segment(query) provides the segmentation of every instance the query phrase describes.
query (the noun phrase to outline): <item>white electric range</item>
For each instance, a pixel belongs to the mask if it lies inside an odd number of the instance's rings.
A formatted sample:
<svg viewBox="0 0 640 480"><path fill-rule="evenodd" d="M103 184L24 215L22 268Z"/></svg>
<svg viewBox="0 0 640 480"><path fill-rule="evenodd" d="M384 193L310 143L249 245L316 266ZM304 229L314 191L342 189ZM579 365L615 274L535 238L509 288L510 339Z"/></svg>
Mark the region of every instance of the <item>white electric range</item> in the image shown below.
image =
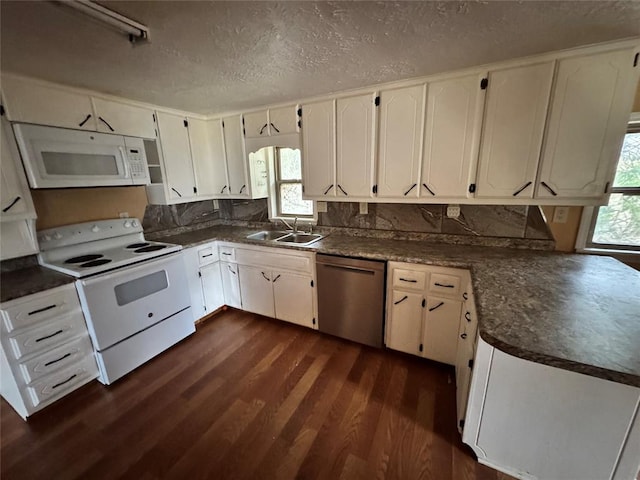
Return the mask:
<svg viewBox="0 0 640 480"><path fill-rule="evenodd" d="M190 310L190 300L186 272L179 245L145 240L142 227L138 219L114 219L64 226L38 232L40 250L39 261L41 265L77 277L76 285L100 370L99 380L105 384L110 384L189 335L195 332Z"/></svg>

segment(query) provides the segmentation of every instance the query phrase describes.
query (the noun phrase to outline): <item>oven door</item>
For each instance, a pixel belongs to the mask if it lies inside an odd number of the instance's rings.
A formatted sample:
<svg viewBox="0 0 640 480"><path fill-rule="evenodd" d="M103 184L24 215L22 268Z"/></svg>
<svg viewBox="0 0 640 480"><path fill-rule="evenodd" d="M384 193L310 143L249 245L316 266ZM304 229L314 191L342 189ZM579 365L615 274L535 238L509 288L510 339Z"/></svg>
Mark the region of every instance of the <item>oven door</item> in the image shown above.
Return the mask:
<svg viewBox="0 0 640 480"><path fill-rule="evenodd" d="M102 351L140 332L185 309L190 307L190 299L185 268L181 252L152 260L77 282L78 290L92 340L96 349Z"/></svg>
<svg viewBox="0 0 640 480"><path fill-rule="evenodd" d="M131 185L132 181L124 138L122 136L33 125L15 124L14 129L31 188L54 188Z"/></svg>

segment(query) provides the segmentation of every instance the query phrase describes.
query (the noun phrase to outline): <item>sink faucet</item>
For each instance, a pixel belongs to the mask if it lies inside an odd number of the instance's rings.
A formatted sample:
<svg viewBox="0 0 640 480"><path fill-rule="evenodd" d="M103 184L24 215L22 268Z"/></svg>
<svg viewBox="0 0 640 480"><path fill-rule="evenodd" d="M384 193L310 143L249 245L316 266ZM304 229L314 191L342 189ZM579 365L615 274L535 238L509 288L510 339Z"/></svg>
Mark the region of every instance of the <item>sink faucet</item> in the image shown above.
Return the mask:
<svg viewBox="0 0 640 480"><path fill-rule="evenodd" d="M285 219L281 218L279 220L290 230L295 232L295 222L293 228ZM297 221L297 218L296 219Z"/></svg>
<svg viewBox="0 0 640 480"><path fill-rule="evenodd" d="M298 217L294 217L293 232L296 233L298 231L297 228Z"/></svg>

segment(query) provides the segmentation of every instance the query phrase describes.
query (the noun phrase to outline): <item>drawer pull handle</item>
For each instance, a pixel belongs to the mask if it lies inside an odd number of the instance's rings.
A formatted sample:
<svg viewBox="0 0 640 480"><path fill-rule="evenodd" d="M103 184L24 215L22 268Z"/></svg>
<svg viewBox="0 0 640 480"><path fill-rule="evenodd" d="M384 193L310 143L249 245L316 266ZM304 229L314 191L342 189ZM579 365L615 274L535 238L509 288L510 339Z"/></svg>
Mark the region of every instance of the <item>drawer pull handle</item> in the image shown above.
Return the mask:
<svg viewBox="0 0 640 480"><path fill-rule="evenodd" d="M61 329L50 335L45 336L37 339L34 341L38 342L51 338L60 334L64 332L65 331Z"/></svg>
<svg viewBox="0 0 640 480"><path fill-rule="evenodd" d="M328 192L332 189L334 185L332 184L324 191L323 195L327 195Z"/></svg>
<svg viewBox="0 0 640 480"><path fill-rule="evenodd" d="M465 301L468 300L468 296L467 292L464 292L462 296L463 296L463 298Z"/></svg>
<svg viewBox="0 0 640 480"><path fill-rule="evenodd" d="M434 285L438 287L449 288L455 288L455 286L450 284L442 284L437 282L436 281Z"/></svg>
<svg viewBox="0 0 640 480"><path fill-rule="evenodd" d="M211 253L209 254L202 255L202 258L210 257L214 255Z"/></svg>
<svg viewBox="0 0 640 480"><path fill-rule="evenodd" d="M530 181L524 185L519 189L512 194L514 197L518 195L533 183Z"/></svg>
<svg viewBox="0 0 640 480"><path fill-rule="evenodd" d="M464 316L465 316L465 319L469 322L471 322L471 318L470 313L471 312L467 311Z"/></svg>
<svg viewBox="0 0 640 480"><path fill-rule="evenodd" d="M227 256L231 256L232 254L228 252L222 252L222 254Z"/></svg>
<svg viewBox="0 0 640 480"><path fill-rule="evenodd" d="M404 191L404 196L406 196L418 185L414 183L405 193Z"/></svg>
<svg viewBox="0 0 640 480"><path fill-rule="evenodd" d="M429 308L429 312L431 312L439 308L444 305L444 302L441 302L433 307Z"/></svg>
<svg viewBox="0 0 640 480"><path fill-rule="evenodd" d="M403 298L395 302L394 301L394 305L396 305L401 303L407 299L409 297L405 295Z"/></svg>
<svg viewBox="0 0 640 480"><path fill-rule="evenodd" d="M401 278L400 276L399 280L405 282L413 283L417 283L417 280L413 279L409 279Z"/></svg>
<svg viewBox="0 0 640 480"><path fill-rule="evenodd" d="M3 214L4 213L8 212L11 208L17 204L17 202L21 200L21 196L17 196L8 206L2 209Z"/></svg>
<svg viewBox="0 0 640 480"><path fill-rule="evenodd" d="M109 129L112 133L113 132L115 131L111 125L104 119L102 117L98 117L98 119L104 123Z"/></svg>
<svg viewBox="0 0 640 480"><path fill-rule="evenodd" d="M44 366L49 366L56 363L61 361L71 356L72 354L73 353L68 353L55 360L50 361L45 363Z"/></svg>
<svg viewBox="0 0 640 480"><path fill-rule="evenodd" d="M66 380L52 386L52 390L53 389L57 388L69 382L77 376L77 374L74 374Z"/></svg>
<svg viewBox="0 0 640 480"><path fill-rule="evenodd" d="M29 312L28 314L29 316L44 312L53 309L58 305L54 304Z"/></svg>
<svg viewBox="0 0 640 480"><path fill-rule="evenodd" d="M261 136L266 128L267 128L268 124L265 123L263 127L260 129L259 133Z"/></svg>
<svg viewBox="0 0 640 480"><path fill-rule="evenodd" d="M279 273L272 281L274 284L281 276Z"/></svg>
<svg viewBox="0 0 640 480"><path fill-rule="evenodd" d="M463 339L466 339L467 337L467 333L464 333L459 336Z"/></svg>
<svg viewBox="0 0 640 480"><path fill-rule="evenodd" d="M92 116L91 114L88 114L83 121L78 124L78 126L83 127L86 123Z"/></svg>
<svg viewBox="0 0 640 480"><path fill-rule="evenodd" d="M261 272L262 275L265 280L270 281L271 281L265 274L264 272Z"/></svg>
<svg viewBox="0 0 640 480"><path fill-rule="evenodd" d="M273 127L271 128L277 132L275 133L280 133L280 130L276 128L276 126L272 123L270 123L270 126Z"/></svg>

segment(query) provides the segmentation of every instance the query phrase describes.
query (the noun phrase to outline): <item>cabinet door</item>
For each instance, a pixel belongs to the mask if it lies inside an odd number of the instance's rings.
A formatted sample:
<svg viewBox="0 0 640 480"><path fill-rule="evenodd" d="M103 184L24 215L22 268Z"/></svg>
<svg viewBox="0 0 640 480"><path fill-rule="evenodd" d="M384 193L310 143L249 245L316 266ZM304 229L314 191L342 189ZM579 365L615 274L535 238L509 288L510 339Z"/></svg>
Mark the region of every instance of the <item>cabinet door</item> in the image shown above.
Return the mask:
<svg viewBox="0 0 640 480"><path fill-rule="evenodd" d="M420 351L422 328L423 309L422 304L423 298L422 294L394 290L391 299L392 303L389 307L389 316L386 327L386 347L416 355L421 355Z"/></svg>
<svg viewBox="0 0 640 480"><path fill-rule="evenodd" d="M269 136L268 115L267 110L243 114L244 134L246 138L257 138Z"/></svg>
<svg viewBox="0 0 640 480"><path fill-rule="evenodd" d="M302 107L302 136L303 144L302 159L303 181L303 196L316 198L336 196L335 167L335 105L333 100L308 104Z"/></svg>
<svg viewBox="0 0 640 480"><path fill-rule="evenodd" d="M230 117L223 118L224 136L228 176L228 187L229 194L236 198L250 196L249 187L247 179L247 164L245 156L244 141L242 133L241 116L238 115Z"/></svg>
<svg viewBox="0 0 640 480"><path fill-rule="evenodd" d="M243 265L238 266L239 274L240 287L242 294L242 308L247 311L270 317L275 317L273 290L271 276L271 272L265 269Z"/></svg>
<svg viewBox="0 0 640 480"><path fill-rule="evenodd" d="M194 196L195 185L192 164L187 120L181 116L158 111L157 116L161 148L164 160L166 179L170 199L175 200L186 199Z"/></svg>
<svg viewBox="0 0 640 480"><path fill-rule="evenodd" d="M186 267L187 279L191 302L191 309L194 321L196 321L205 315L205 305L203 297L202 285L200 275L198 247L193 247L182 250L182 257Z"/></svg>
<svg viewBox="0 0 640 480"><path fill-rule="evenodd" d="M314 313L313 304L313 287L311 286L312 278L307 276L293 274L284 272L274 271L272 274L273 291L275 307L275 317L279 319L298 324L306 327L313 328Z"/></svg>
<svg viewBox="0 0 640 480"><path fill-rule="evenodd" d="M146 138L156 138L156 133L153 110L121 102L114 101L93 97L93 103L97 118L97 127L98 131L108 133L115 133L127 136L132 136Z"/></svg>
<svg viewBox="0 0 640 480"><path fill-rule="evenodd" d="M269 121L270 135L273 136L286 134L297 133L297 114L295 105L277 108L269 110Z"/></svg>
<svg viewBox="0 0 640 480"><path fill-rule="evenodd" d="M225 304L234 308L242 308L241 294L238 276L238 265L226 262L220 262L220 271L223 289Z"/></svg>
<svg viewBox="0 0 640 480"><path fill-rule="evenodd" d="M446 364L455 365L456 359L461 310L461 302L437 297L429 297L426 302L423 338L424 351L423 356Z"/></svg>
<svg viewBox="0 0 640 480"><path fill-rule="evenodd" d="M540 151L553 73L554 61L490 72L488 78L488 87L484 122L479 160L476 197L532 198Z"/></svg>
<svg viewBox="0 0 640 480"><path fill-rule="evenodd" d="M373 193L374 169L375 94L366 94L348 98L338 99L336 109L337 141L337 162L336 166L337 188L336 193L338 197L346 196L357 197L371 197Z"/></svg>
<svg viewBox="0 0 640 480"><path fill-rule="evenodd" d="M397 89L386 90L380 92L380 123L378 143L378 181L377 196L382 197L418 197L418 183L424 115L424 84Z"/></svg>
<svg viewBox="0 0 640 480"><path fill-rule="evenodd" d="M200 274L205 310L207 314L211 313L224 305L224 292L222 283L220 262L215 262L200 269Z"/></svg>
<svg viewBox="0 0 640 480"><path fill-rule="evenodd" d="M460 198L469 197L469 185L475 181L475 168L478 152L483 109L484 91L480 89L481 76L476 75L467 76L429 83L427 96L425 132L420 189L420 196L427 198L437 197Z"/></svg>
<svg viewBox="0 0 640 480"><path fill-rule="evenodd" d="M20 122L96 131L96 121L89 96L77 93L52 85L47 85L12 77L2 77L2 88L9 118L13 122Z"/></svg>
<svg viewBox="0 0 640 480"><path fill-rule="evenodd" d="M627 125L638 75L633 69L633 50L623 50L560 60L554 90L547 130L539 180L537 187L537 198L579 198L600 197L604 195L607 182L611 180Z"/></svg>
<svg viewBox="0 0 640 480"><path fill-rule="evenodd" d="M223 135L221 120L213 120L205 121L189 118L189 137L197 191L198 195L221 195L225 193L227 184L226 161L225 163Z"/></svg>
<svg viewBox="0 0 640 480"><path fill-rule="evenodd" d="M1 122L0 140L1 144L0 181L0 219L4 220L31 217L35 218L35 213L31 199L30 193L19 158L19 155L12 130L9 121L3 116Z"/></svg>

